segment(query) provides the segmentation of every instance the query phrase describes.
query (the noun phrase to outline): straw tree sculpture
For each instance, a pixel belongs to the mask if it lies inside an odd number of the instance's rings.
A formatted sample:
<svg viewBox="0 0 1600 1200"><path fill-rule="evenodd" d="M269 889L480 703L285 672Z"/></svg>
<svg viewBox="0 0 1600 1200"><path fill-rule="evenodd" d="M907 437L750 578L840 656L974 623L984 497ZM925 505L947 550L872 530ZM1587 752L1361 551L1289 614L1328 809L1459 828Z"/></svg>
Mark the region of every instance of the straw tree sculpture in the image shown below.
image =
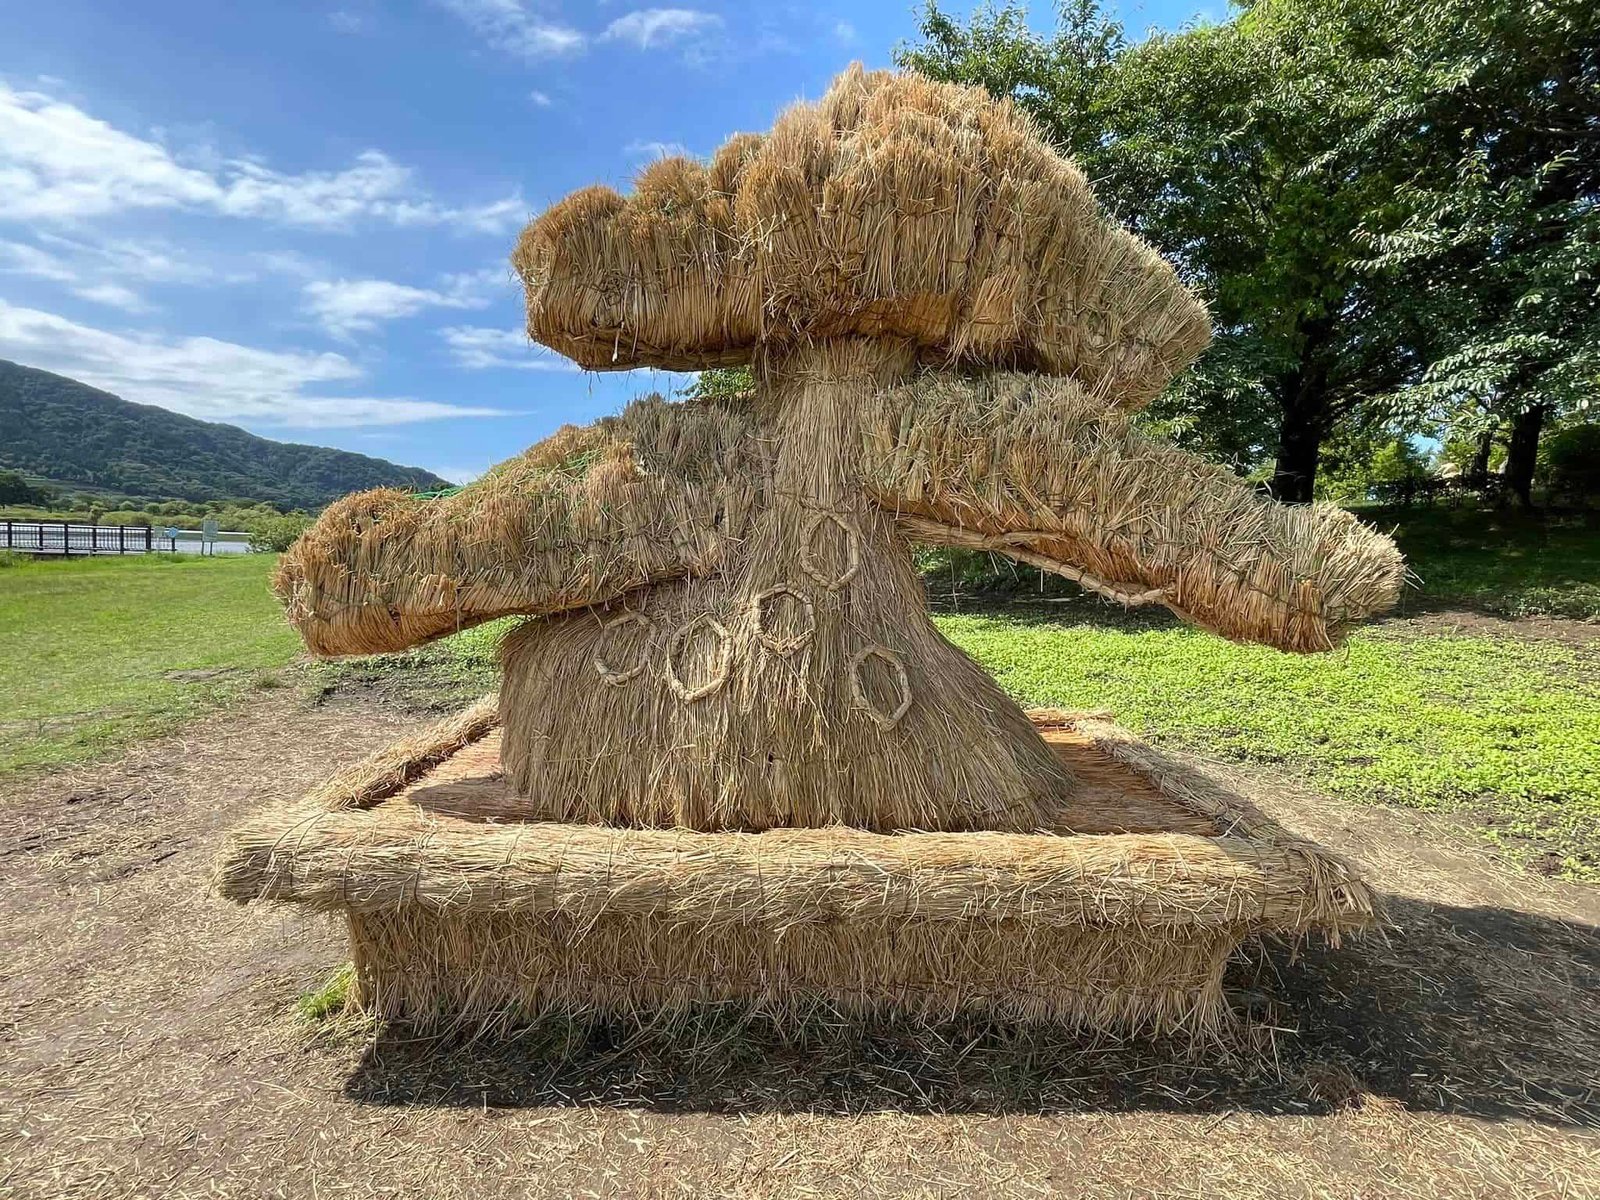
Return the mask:
<svg viewBox="0 0 1600 1200"><path fill-rule="evenodd" d="M567 428L448 497L370 491L334 504L282 560L275 587L310 648L325 655L399 650L499 616L528 617L504 640L502 693L235 830L219 863L217 889L234 899L290 902L347 916L361 1005L386 1018L495 1023L548 1008L666 1013L724 1001L768 1013L889 1011L929 1018L964 1012L1122 1028L1211 1030L1221 1022L1226 958L1248 937L1357 929L1371 918L1372 896L1350 869L1097 718L1022 710L930 624L910 547L927 543L992 550L1053 570L1123 605L1159 604L1218 634L1302 652L1324 649L1395 597L1403 567L1391 542L1334 509L1274 505L1227 472L1140 434L1130 420L1208 340L1207 315L1164 262L1100 213L1083 179L1014 108L967 89L852 69L816 104L790 109L766 136L736 136L705 166L674 158L648 168L628 198L599 187L577 193L530 224L515 251L532 337L593 370L753 365L749 395L674 403L652 395L593 425Z"/></svg>
<svg viewBox="0 0 1600 1200"><path fill-rule="evenodd" d="M971 90L853 68L816 104L790 109L767 136L735 136L707 166L672 158L647 168L630 198L599 187L578 192L530 224L512 258L526 288L530 336L593 370L754 365L754 393L724 402L667 403L654 396L588 428L567 428L455 496L423 502L396 491L367 492L334 505L285 559L276 586L311 648L327 655L396 650L508 613L533 615L504 646L504 761L531 819L723 831L842 824L871 831L1045 828L1074 784L1021 711L928 621L911 542L991 549L1063 574L1122 604L1158 603L1219 634L1306 652L1331 647L1348 623L1391 603L1402 571L1393 544L1334 509L1278 507L1221 469L1141 436L1128 422L1208 341L1207 314L1163 260L1101 214L1080 172L1052 152L1021 113Z"/></svg>

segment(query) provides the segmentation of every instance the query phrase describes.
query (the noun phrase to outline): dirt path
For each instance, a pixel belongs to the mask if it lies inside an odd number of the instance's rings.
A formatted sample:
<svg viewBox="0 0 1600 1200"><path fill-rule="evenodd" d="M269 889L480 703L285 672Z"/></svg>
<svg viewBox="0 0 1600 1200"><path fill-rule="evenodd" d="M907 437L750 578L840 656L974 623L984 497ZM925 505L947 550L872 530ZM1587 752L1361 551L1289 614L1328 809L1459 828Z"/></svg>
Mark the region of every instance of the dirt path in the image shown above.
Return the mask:
<svg viewBox="0 0 1600 1200"><path fill-rule="evenodd" d="M31 1196L1047 1196L1591 1196L1600 1194L1600 893L1507 873L1402 814L1340 806L1278 786L1258 798L1284 822L1363 860L1391 900L1396 929L1353 946L1239 964L1234 983L1260 1019L1279 1028L1272 1047L1218 1065L1147 1047L1092 1046L1065 1038L908 1040L887 1029L792 1047L762 1034L687 1049L653 1035L598 1027L575 1030L562 1057L551 1052L551 1029L513 1042L429 1046L358 1036L312 1038L290 1013L293 1001L343 960L341 932L330 922L227 907L205 895L207 868L222 831L253 807L292 794L420 723L366 699L314 709L279 691L117 762L49 778L0 802L0 1013L0 1195Z"/></svg>

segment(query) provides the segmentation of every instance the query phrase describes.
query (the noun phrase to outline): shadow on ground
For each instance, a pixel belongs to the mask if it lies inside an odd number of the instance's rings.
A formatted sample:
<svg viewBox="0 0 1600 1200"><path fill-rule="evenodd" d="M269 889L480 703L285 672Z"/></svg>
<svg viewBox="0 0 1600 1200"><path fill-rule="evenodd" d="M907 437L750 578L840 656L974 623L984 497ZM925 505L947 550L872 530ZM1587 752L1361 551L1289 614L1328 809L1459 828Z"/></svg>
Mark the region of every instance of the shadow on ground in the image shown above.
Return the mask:
<svg viewBox="0 0 1600 1200"><path fill-rule="evenodd" d="M381 1033L367 1047L345 1090L354 1100L371 1104L446 1106L628 1106L668 1112L974 1113L1120 1111L1326 1113L1357 1105L1378 1105L1496 1119L1519 1118L1560 1126L1600 1128L1594 1064L1600 1061L1600 934L1592 927L1500 909L1435 906L1392 897L1387 908L1393 928L1339 949L1273 950L1236 966L1229 981L1237 1006L1249 1012L1242 1035L1227 1049L1094 1041L1068 1032L952 1026L928 1032L885 1025L811 1029L787 1039L766 1024L705 1015L686 1032L599 1021L547 1020L515 1034L472 1040Z"/></svg>

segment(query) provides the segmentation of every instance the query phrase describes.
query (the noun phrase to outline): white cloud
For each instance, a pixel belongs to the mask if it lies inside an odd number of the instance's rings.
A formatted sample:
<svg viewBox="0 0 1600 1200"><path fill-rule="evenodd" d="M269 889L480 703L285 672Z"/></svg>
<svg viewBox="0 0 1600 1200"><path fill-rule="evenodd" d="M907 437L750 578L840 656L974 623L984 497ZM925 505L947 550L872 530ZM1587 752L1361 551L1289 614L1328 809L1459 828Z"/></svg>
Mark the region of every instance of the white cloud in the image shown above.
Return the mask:
<svg viewBox="0 0 1600 1200"><path fill-rule="evenodd" d="M538 90L532 90L529 94L529 101L538 107L549 107L553 104L552 99L548 93Z"/></svg>
<svg viewBox="0 0 1600 1200"><path fill-rule="evenodd" d="M635 140L623 147L622 153L635 163L641 164L668 157L689 156L689 151L682 143L651 140Z"/></svg>
<svg viewBox="0 0 1600 1200"><path fill-rule="evenodd" d="M470 370L495 369L510 369L575 372L581 370L576 364L533 343L520 331L486 327L456 326L439 330L457 366Z"/></svg>
<svg viewBox="0 0 1600 1200"><path fill-rule="evenodd" d="M348 339L355 333L371 331L383 322L411 316L430 308L477 309L487 307L498 292L510 293L510 274L505 266L489 266L473 271L443 275L436 287L426 288L379 279L315 279L304 286L305 309L334 337Z"/></svg>
<svg viewBox="0 0 1600 1200"><path fill-rule="evenodd" d="M150 306L134 285L217 282L221 277L214 269L191 261L183 253L161 242L114 239L96 243L41 231L31 243L0 238L0 274L14 274L56 283L80 298L132 312L146 311ZM235 274L228 278L235 280L250 277Z"/></svg>
<svg viewBox="0 0 1600 1200"><path fill-rule="evenodd" d="M832 31L836 41L845 46L855 45L859 40L859 35L854 25L847 20L838 20L834 25Z"/></svg>
<svg viewBox="0 0 1600 1200"><path fill-rule="evenodd" d="M71 221L140 209L187 209L310 227L343 227L358 219L382 220L398 225L439 225L472 232L501 232L526 217L526 205L518 195L477 206L455 207L439 203L416 185L411 171L377 150L364 151L344 170L285 174L248 158L185 164L161 143L126 133L72 105L38 92L19 92L0 82L0 218L21 221Z"/></svg>
<svg viewBox="0 0 1600 1200"><path fill-rule="evenodd" d="M583 49L588 41L583 33L573 28L548 21L530 12L520 0L434 0L438 5L459 18L481 38L496 49L514 56L533 59L573 53Z"/></svg>
<svg viewBox="0 0 1600 1200"><path fill-rule="evenodd" d="M327 14L327 24L337 32L349 34L358 34L366 32L371 26L371 18L366 14L349 9L336 9Z"/></svg>
<svg viewBox="0 0 1600 1200"><path fill-rule="evenodd" d="M151 403L203 419L298 427L329 427L400 424L437 419L500 415L500 411L405 398L318 395L308 390L349 383L362 377L362 369L340 354L265 350L206 337L167 338L148 333L119 333L80 324L55 314L12 305L0 299L0 356L73 377L139 403Z"/></svg>
<svg viewBox="0 0 1600 1200"><path fill-rule="evenodd" d="M130 312L143 312L149 307L139 294L126 286L112 283L102 283L73 289L75 294L92 302L121 309Z"/></svg>
<svg viewBox="0 0 1600 1200"><path fill-rule="evenodd" d="M664 46L703 31L722 26L722 17L698 10L675 8L654 8L630 12L610 23L602 35L602 40L616 40L630 42L642 50Z"/></svg>
<svg viewBox="0 0 1600 1200"><path fill-rule="evenodd" d="M0 240L0 274L18 274L59 284L72 294L91 301L130 311L139 311L145 306L137 293L121 285L95 284L83 280L81 272L69 261L36 246L14 241Z"/></svg>
<svg viewBox="0 0 1600 1200"><path fill-rule="evenodd" d="M417 287L379 279L341 280L311 282L304 288L305 308L334 338L349 339L354 333L371 331L383 322L408 317L429 308L482 308L488 301L466 287L455 287L448 291Z"/></svg>

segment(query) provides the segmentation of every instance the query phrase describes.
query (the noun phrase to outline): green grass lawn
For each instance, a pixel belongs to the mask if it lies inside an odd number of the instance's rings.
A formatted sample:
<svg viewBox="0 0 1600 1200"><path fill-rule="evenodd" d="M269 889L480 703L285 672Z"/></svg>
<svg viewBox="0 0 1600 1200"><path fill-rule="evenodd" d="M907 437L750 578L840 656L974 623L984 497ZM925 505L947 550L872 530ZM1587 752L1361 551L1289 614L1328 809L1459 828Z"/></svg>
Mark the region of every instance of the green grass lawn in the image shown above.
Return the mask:
<svg viewBox="0 0 1600 1200"><path fill-rule="evenodd" d="M1505 616L1549 615L1582 619L1600 618L1600 520L1593 514L1522 514L1509 510L1438 507L1358 511L1359 517L1386 531L1392 531L1418 584L1402 601L1402 607L1457 605Z"/></svg>
<svg viewBox="0 0 1600 1200"><path fill-rule="evenodd" d="M1552 642L1488 637L1401 637L1376 629L1356 634L1338 653L1295 657L1259 647L1235 645L1188 628L1117 629L1109 615L1050 618L986 614L940 616L938 624L1023 704L1111 710L1120 722L1157 742L1240 762L1287 767L1337 796L1457 812L1512 855L1571 876L1600 878L1600 643L1579 650Z"/></svg>
<svg viewBox="0 0 1600 1200"><path fill-rule="evenodd" d="M79 760L135 738L163 731L254 684L273 682L267 671L291 660L299 644L266 586L273 563L269 556L141 557L16 562L0 567L0 693L7 701L0 719L0 771Z"/></svg>

